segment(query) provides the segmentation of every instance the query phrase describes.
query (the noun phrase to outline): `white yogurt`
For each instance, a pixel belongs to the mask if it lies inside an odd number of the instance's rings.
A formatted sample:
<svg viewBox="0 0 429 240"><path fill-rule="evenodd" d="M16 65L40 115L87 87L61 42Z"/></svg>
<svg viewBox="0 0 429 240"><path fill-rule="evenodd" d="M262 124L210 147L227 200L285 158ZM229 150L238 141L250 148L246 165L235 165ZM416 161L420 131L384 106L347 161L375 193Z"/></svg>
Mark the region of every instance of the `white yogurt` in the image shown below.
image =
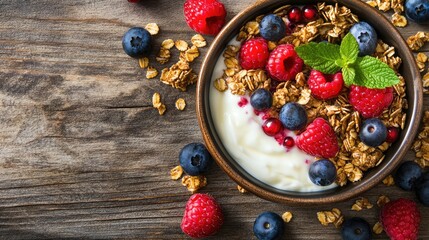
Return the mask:
<svg viewBox="0 0 429 240"><path fill-rule="evenodd" d="M262 125L263 121L262 117L255 114L253 108L250 104L238 104L243 102L242 96L234 95L229 91L221 92L215 89L213 83L217 78L221 77L225 68L223 56L220 56L217 62L211 79L210 96L210 105L212 118L218 135L224 146L233 159L244 169L250 174L261 181L276 188L284 190L303 192L309 192L325 190L336 187L336 183L325 187L318 186L312 183L308 176L308 170L310 165L315 159L295 146L290 149L287 149L276 141L274 137L267 136L262 129ZM286 135L295 138L295 134L289 130ZM233 40L230 44L239 45L239 43ZM249 100L249 96L245 96L246 99Z"/></svg>

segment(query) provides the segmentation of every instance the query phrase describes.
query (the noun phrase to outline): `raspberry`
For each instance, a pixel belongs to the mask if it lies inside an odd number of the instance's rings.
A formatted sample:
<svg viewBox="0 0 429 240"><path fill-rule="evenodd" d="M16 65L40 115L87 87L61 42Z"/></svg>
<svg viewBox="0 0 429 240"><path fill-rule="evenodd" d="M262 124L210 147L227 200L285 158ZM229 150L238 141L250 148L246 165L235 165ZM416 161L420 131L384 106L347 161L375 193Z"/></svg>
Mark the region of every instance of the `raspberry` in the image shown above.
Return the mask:
<svg viewBox="0 0 429 240"><path fill-rule="evenodd" d="M296 143L297 147L307 153L316 157L330 158L335 156L339 150L337 139L334 131L327 121L320 117L315 119L312 123L308 125L305 131L298 135L296 139Z"/></svg>
<svg viewBox="0 0 429 240"><path fill-rule="evenodd" d="M185 19L189 27L201 34L216 35L220 31L223 26L225 22L226 12L224 5L220 2L216 0L187 0L184 4L184 13Z"/></svg>
<svg viewBox="0 0 429 240"><path fill-rule="evenodd" d="M239 58L241 67L247 70L252 69L264 68L268 60L269 55L269 51L267 41L262 38L254 38L247 41L241 46L239 54Z"/></svg>
<svg viewBox="0 0 429 240"><path fill-rule="evenodd" d="M384 230L391 240L413 240L417 239L418 234L418 230L420 222L420 213L415 202L408 199L401 198L394 201L392 201L384 205L380 213L380 220L383 226Z"/></svg>
<svg viewBox="0 0 429 240"><path fill-rule="evenodd" d="M342 89L344 83L343 78L341 72L334 74L324 74L316 70L312 70L308 79L307 82L311 91L311 94L320 99L326 100L334 98L338 96Z"/></svg>
<svg viewBox="0 0 429 240"><path fill-rule="evenodd" d="M360 113L364 118L371 118L379 116L383 111L385 109L390 106L393 100L393 88L391 87L386 88L382 89L372 89L361 86L352 85L350 89L349 98L350 103L353 105L354 109Z"/></svg>
<svg viewBox="0 0 429 240"><path fill-rule="evenodd" d="M290 44L281 44L274 49L270 54L266 68L267 71L272 78L278 81L286 81L291 80L295 78L296 74L302 71L303 64L303 60L300 58L298 56L294 49L294 46Z"/></svg>
<svg viewBox="0 0 429 240"><path fill-rule="evenodd" d="M223 223L224 219L222 211L220 206L213 197L207 194L203 194L199 193L191 196L187 202L183 218L181 224L181 228L184 233L193 238L204 238L210 236L214 234L219 230Z"/></svg>

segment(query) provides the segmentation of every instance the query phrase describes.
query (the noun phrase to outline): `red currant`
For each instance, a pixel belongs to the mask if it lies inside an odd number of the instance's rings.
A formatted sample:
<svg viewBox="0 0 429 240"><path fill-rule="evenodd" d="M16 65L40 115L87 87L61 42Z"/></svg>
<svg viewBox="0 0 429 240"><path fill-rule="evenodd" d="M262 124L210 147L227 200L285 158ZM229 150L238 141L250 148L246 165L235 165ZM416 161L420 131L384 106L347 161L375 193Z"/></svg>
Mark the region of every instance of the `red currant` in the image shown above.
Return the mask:
<svg viewBox="0 0 429 240"><path fill-rule="evenodd" d="M386 142L391 143L395 142L398 138L399 134L399 129L395 127L388 127L387 130L387 135Z"/></svg>
<svg viewBox="0 0 429 240"><path fill-rule="evenodd" d="M300 8L295 6L295 7L290 8L287 15L290 22L297 23L298 23L302 22L303 18L303 16L302 12Z"/></svg>
<svg viewBox="0 0 429 240"><path fill-rule="evenodd" d="M283 128L283 126L280 120L276 118L269 118L263 123L262 128L265 134L269 136L273 136L280 132Z"/></svg>
<svg viewBox="0 0 429 240"><path fill-rule="evenodd" d="M285 138L284 141L283 145L288 148L292 148L295 144L294 140L293 138L288 136L288 137Z"/></svg>
<svg viewBox="0 0 429 240"><path fill-rule="evenodd" d="M308 22L316 20L316 19L318 15L318 11L314 5L305 5L302 10L304 19Z"/></svg>

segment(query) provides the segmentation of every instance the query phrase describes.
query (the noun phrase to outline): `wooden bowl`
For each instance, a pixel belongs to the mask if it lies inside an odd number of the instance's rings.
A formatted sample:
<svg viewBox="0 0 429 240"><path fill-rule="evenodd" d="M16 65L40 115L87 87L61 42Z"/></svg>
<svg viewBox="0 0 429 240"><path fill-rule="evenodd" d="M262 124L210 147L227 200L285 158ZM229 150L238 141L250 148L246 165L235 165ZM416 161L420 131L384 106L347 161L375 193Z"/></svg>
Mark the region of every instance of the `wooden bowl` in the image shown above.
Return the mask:
<svg viewBox="0 0 429 240"><path fill-rule="evenodd" d="M228 42L238 34L240 28L247 22L262 14L265 14L281 6L289 4L314 4L316 1L276 0L260 0L237 15L227 24L214 40L206 56L201 69L197 85L197 115L204 140L208 149L220 167L226 172L228 176L245 189L264 199L281 203L305 205L337 202L346 200L361 194L375 186L390 174L398 165L409 149L417 132L422 114L423 100L421 77L416 65L415 60L406 43L395 27L379 12L365 3L353 0L324 1L328 3L338 3L349 8L363 20L371 24L376 30L380 38L388 44L395 47L397 53L403 60L400 71L406 80L407 97L409 106L407 113L406 127L401 131L400 138L390 148L386 153L386 157L380 165L366 172L362 180L355 183L350 183L345 186L325 191L304 193L280 190L263 183L246 172L229 154L225 149L217 134L212 120L209 102L209 92L213 70L217 60L221 55Z"/></svg>

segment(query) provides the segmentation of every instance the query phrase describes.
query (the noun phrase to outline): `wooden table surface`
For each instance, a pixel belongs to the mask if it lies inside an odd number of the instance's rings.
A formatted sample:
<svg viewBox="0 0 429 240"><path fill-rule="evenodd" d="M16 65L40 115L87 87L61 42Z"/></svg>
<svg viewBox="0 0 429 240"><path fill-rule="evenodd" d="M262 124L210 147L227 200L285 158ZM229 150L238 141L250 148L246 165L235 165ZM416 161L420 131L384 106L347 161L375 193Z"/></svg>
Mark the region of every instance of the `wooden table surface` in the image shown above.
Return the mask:
<svg viewBox="0 0 429 240"><path fill-rule="evenodd" d="M166 38L190 40L194 33L183 20L182 1L166 0L143 0L143 4L131 4L124 0L83 0L67 1L45 0L32 1L16 0L0 0L0 228L0 239L186 239L180 228L184 206L190 194L180 182L170 180L169 170L178 164L178 153L185 144L202 140L197 122L195 108L195 86L190 87L187 92L181 92L159 82L159 78L148 80L136 60L124 55L120 38L129 27L156 22L162 30L155 38L155 50ZM342 203L323 206L295 207L266 201L250 194L241 194L236 189L237 185L224 174L217 165L207 174L208 184L201 192L212 194L222 205L226 218L224 226L213 239L255 239L252 230L253 221L260 212L269 210L279 213L291 211L294 217L286 226L288 239L340 239L339 230L332 226L324 227L317 221L316 212L336 207L342 210L346 217L357 216L364 217L371 225L377 221L377 207L359 212L349 210L355 199ZM415 199L414 194L381 184L363 195L375 204L378 195L384 194L393 199L404 197ZM230 19L255 0L223 0ZM429 239L429 208L419 205L422 215L420 239ZM163 117L152 106L151 97L154 92L160 92L168 110ZM400 30L405 38L419 30L429 31L428 27L411 24ZM179 112L173 105L180 96L188 102L185 111ZM202 61L201 56L192 66L198 71ZM152 59L151 63L160 71L163 67ZM377 239L387 239L386 234L373 236ZM411 161L415 154L410 151L406 158ZM429 98L425 97L425 104L429 107ZM421 50L428 53L428 44ZM178 58L176 51L172 61ZM214 39L207 37L208 43Z"/></svg>

